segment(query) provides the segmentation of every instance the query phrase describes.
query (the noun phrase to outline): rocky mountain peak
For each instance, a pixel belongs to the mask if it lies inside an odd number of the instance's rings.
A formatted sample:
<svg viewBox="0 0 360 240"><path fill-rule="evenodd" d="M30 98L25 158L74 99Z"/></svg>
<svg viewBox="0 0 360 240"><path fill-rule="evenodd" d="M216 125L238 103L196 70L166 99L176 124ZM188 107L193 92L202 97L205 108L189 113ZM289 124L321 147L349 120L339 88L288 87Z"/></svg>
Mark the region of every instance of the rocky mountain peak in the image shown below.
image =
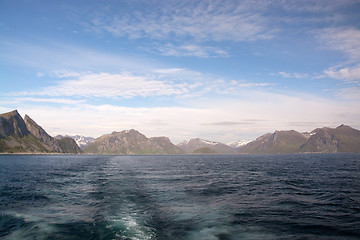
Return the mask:
<svg viewBox="0 0 360 240"><path fill-rule="evenodd" d="M57 152L61 152L61 151L60 147L59 147L56 139L52 137L40 126L32 119L27 115L25 115L24 120L27 128L32 134L43 142L48 146L51 148L48 150L52 150Z"/></svg>
<svg viewBox="0 0 360 240"><path fill-rule="evenodd" d="M16 110L6 113L0 115L0 152L20 152L20 153L24 152L37 153L42 152L77 153L81 153L81 151L76 144L74 140L70 139L63 139L59 140L52 137L39 125L27 115L23 119Z"/></svg>
<svg viewBox="0 0 360 240"><path fill-rule="evenodd" d="M30 133L28 130L24 121L16 109L13 111L7 113L1 114L0 115L0 137L4 138L10 136L24 137Z"/></svg>

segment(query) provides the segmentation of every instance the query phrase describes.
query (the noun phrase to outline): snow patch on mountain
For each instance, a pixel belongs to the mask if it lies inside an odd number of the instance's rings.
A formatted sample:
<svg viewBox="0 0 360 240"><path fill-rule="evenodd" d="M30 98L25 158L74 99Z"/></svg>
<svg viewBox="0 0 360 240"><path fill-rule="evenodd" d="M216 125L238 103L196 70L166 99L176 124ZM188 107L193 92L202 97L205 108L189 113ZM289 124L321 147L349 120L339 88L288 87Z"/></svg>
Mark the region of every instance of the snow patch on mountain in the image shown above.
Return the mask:
<svg viewBox="0 0 360 240"><path fill-rule="evenodd" d="M203 139L200 139L200 141L206 144L215 145L220 144L217 142L215 142Z"/></svg>
<svg viewBox="0 0 360 240"><path fill-rule="evenodd" d="M59 135L54 138L60 139L64 137L69 137L75 140L76 144L78 145L80 149L83 149L90 144L95 141L95 138L82 136L83 135L79 135L71 136L67 135L65 136Z"/></svg>
<svg viewBox="0 0 360 240"><path fill-rule="evenodd" d="M251 142L250 140L240 140L242 141L238 141L227 143L226 145L230 146L231 147L237 149L235 148L240 148Z"/></svg>

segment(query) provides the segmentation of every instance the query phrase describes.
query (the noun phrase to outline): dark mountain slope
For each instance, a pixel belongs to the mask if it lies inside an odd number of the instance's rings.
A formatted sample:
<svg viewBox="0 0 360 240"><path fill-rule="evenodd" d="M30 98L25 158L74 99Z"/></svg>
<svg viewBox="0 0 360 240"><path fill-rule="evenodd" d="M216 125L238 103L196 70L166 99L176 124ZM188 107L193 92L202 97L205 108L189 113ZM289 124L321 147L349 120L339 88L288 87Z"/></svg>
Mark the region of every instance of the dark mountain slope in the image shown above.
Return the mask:
<svg viewBox="0 0 360 240"><path fill-rule="evenodd" d="M60 148L56 139L52 137L40 126L33 120L27 115L25 115L24 119L27 129L36 137L42 142L45 143L45 144L49 151L62 152L61 148Z"/></svg>
<svg viewBox="0 0 360 240"><path fill-rule="evenodd" d="M307 139L305 135L300 133L293 130L287 131L276 131L272 134L266 134L249 143L243 147L238 151L241 153L293 153L298 152L301 146L306 143Z"/></svg>
<svg viewBox="0 0 360 240"><path fill-rule="evenodd" d="M0 115L0 152L15 153L22 153L45 152L50 152L49 147L43 143L28 130L25 123L23 119L16 110L6 113Z"/></svg>
<svg viewBox="0 0 360 240"><path fill-rule="evenodd" d="M42 142L47 146L49 151L52 151L60 153L72 153L77 154L82 152L74 140L68 137L63 138L61 139L57 139L50 136L46 131L27 115L26 114L24 120L29 131Z"/></svg>
<svg viewBox="0 0 360 240"><path fill-rule="evenodd" d="M310 133L310 137L306 143L301 147L300 152L327 152L331 153L340 152L360 152L360 131L345 125L342 125L334 129L330 128L319 128L314 130Z"/></svg>
<svg viewBox="0 0 360 240"><path fill-rule="evenodd" d="M23 137L29 134L30 133L27 128L25 123L21 116L19 114L17 110L13 110L15 111L7 112L9 113L0 114L0 137L4 138L10 136Z"/></svg>

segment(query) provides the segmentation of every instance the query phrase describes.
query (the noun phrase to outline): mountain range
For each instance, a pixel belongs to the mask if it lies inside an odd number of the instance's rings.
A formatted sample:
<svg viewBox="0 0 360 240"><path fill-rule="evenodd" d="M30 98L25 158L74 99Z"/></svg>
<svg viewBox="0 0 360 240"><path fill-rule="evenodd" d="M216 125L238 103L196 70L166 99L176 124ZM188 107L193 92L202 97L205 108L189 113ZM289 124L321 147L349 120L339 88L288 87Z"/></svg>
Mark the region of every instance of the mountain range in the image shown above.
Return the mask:
<svg viewBox="0 0 360 240"><path fill-rule="evenodd" d="M341 125L336 128L318 128L308 133L300 133L293 130L281 131L277 131L260 136L256 140L249 142L242 141L231 143L227 145L222 143L196 138L175 145L166 137L155 137L149 138L134 129L121 131L103 135L96 139L77 135L75 136L61 136L51 137L46 131L27 115L23 119L16 110L6 113L0 115L0 153L68 153L77 154L81 153L94 154L120 154L124 155L139 154L211 154L264 153L276 154L279 153L325 153L348 152L360 152L360 131L345 125Z"/></svg>
<svg viewBox="0 0 360 240"><path fill-rule="evenodd" d="M341 125L336 128L318 128L309 133L300 133L293 130L285 131L276 131L271 134L269 133L262 136L240 148L239 153L326 153L349 152L360 152L360 131L345 125Z"/></svg>
<svg viewBox="0 0 360 240"><path fill-rule="evenodd" d="M0 152L11 153L68 153L77 154L82 152L76 143L72 138L66 137L61 139L57 139L50 136L46 131L27 115L23 119L16 110L6 113L0 115Z"/></svg>
<svg viewBox="0 0 360 240"><path fill-rule="evenodd" d="M185 152L181 149L175 145L166 137L158 137L148 138L144 135L137 131L133 129L129 130L125 130L120 132L113 132L109 134L104 135L98 138L84 149L84 153L101 154L142 154L184 154Z"/></svg>

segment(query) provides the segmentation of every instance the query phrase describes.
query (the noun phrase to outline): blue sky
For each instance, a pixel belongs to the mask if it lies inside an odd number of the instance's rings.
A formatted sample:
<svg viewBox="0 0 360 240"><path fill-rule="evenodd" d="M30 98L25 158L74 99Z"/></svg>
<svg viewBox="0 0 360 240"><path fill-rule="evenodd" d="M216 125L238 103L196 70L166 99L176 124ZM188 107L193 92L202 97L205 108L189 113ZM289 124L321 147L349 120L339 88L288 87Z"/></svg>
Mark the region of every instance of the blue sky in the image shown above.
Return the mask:
<svg viewBox="0 0 360 240"><path fill-rule="evenodd" d="M149 137L166 135L175 143L195 137L224 142L240 140L251 140L262 134L280 129L285 130L310 131L318 127L335 127L343 123L360 130L360 0L283 1L130 1L117 0L91 1L0 0L0 66L1 70L0 111L4 112L16 109L23 115L28 114L52 135L63 134L78 134L96 137L114 131L135 128Z"/></svg>

